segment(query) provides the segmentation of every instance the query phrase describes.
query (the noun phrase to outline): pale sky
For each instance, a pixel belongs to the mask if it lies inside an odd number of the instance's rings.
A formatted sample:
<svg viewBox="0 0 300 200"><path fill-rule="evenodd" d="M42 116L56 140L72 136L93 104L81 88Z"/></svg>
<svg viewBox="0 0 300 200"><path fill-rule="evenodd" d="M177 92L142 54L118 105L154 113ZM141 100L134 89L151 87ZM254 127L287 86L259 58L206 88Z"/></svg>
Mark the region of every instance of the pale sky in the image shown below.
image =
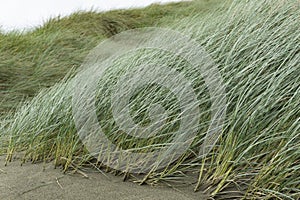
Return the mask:
<svg viewBox="0 0 300 200"><path fill-rule="evenodd" d="M9 31L14 29L21 30L31 28L43 24L43 22L52 17L59 16L57 15L65 16L79 10L92 10L90 9L103 11L120 8L143 7L149 5L153 3L158 3L177 2L181 0L0 0L0 29L5 31Z"/></svg>

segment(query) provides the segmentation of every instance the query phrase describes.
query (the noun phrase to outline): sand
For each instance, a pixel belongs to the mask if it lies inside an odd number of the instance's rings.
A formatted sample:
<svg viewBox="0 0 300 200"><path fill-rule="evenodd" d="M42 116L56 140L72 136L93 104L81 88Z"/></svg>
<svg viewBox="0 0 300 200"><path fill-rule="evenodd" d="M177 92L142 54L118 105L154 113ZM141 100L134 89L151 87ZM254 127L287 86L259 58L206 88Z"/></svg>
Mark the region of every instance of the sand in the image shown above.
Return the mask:
<svg viewBox="0 0 300 200"><path fill-rule="evenodd" d="M4 158L0 156L0 200L17 200L21 199L24 200L28 199L32 200L39 199L49 199L53 200L66 199L70 199L74 200L81 199L92 199L115 200L178 200L206 199L198 193L194 193L191 187L178 188L174 189L165 185L154 186L144 185L139 185L129 181L123 182L122 177L109 174L105 174L90 172L86 174L89 177L84 177L81 173L65 174L59 169L54 169L53 163L43 164L35 164L27 163L20 167L20 161L14 161L10 163L5 168L4 163Z"/></svg>

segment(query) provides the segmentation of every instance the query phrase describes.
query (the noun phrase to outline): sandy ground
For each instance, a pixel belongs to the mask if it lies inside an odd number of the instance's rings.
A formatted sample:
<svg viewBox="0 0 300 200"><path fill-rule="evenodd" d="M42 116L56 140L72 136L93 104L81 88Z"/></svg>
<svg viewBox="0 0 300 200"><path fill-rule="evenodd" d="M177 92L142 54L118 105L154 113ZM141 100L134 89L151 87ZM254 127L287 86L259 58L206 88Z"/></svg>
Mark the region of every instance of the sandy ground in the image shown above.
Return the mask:
<svg viewBox="0 0 300 200"><path fill-rule="evenodd" d="M153 187L148 185L140 185L130 182L123 182L121 177L109 174L93 173L88 173L88 178L85 177L79 174L63 174L60 169L54 169L53 164L33 164L29 163L21 166L19 161L15 161L11 163L6 167L4 165L4 158L0 156L0 200L16 200L23 199L21 200L31 199L29 200L44 199L58 200L61 199L70 199L75 200L80 199L127 200L181 200L206 199L198 193L193 193L191 188L178 188L174 189L166 186L157 186Z"/></svg>

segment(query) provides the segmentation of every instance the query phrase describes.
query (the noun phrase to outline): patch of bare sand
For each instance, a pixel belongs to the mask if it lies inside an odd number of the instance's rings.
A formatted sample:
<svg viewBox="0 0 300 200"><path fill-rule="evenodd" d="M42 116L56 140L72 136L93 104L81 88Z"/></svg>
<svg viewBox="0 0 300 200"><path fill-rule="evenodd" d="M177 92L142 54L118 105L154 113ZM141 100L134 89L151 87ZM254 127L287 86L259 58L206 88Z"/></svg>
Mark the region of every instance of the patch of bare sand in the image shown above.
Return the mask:
<svg viewBox="0 0 300 200"><path fill-rule="evenodd" d="M54 169L53 164L34 164L28 163L20 167L20 161L14 161L6 167L0 165L0 200L25 200L48 199L52 200L69 199L75 200L80 199L123 200L183 200L206 199L198 193L193 193L192 189L180 188L173 189L165 186L160 186L152 187L148 185L141 186L131 182L123 182L121 177L117 177L110 174L104 175L100 173L88 173L88 179L78 174L64 174L58 169ZM0 156L0 163L4 163L4 158Z"/></svg>

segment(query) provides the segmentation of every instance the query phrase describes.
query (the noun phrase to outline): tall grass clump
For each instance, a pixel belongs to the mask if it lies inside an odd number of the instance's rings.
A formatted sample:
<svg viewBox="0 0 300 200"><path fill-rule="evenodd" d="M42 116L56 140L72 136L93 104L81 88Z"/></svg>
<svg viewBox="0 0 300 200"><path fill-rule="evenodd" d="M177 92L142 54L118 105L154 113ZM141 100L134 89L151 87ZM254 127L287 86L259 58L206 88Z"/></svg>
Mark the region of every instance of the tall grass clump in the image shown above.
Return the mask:
<svg viewBox="0 0 300 200"><path fill-rule="evenodd" d="M300 184L299 180L300 154L299 148L300 142L299 138L300 130L299 122L300 116L300 69L300 50L299 16L300 12L299 1L253 1L246 3L236 3L228 9L228 14L224 16L209 16L206 20L200 21L195 17L190 28L192 34L211 54L217 62L227 86L228 94L228 127L224 130L223 137L220 141L220 145L216 150L210 166L201 168L198 186L205 182L212 183L217 182L218 186L214 193L220 192L231 183L235 184L240 180L248 183L247 195L254 195L266 199L276 198L281 199L299 199ZM214 22L210 23L212 17Z"/></svg>
<svg viewBox="0 0 300 200"><path fill-rule="evenodd" d="M139 178L141 183L155 183L159 181L181 181L192 180L195 191L201 191L217 199L300 199L300 50L300 9L298 1L268 0L256 0L247 2L233 2L230 7L209 15L190 16L179 23L167 24L189 35L200 43L213 58L223 78L226 91L228 105L225 123L220 138L210 154L204 157L199 157L199 148L209 125L210 115L209 93L200 73L181 58L152 50L141 51L126 55L114 63L114 67L107 70L98 84L96 107L98 119L108 138L116 143L122 148L132 148L137 151L149 151L169 143L173 131L178 129L178 118L180 118L180 109L175 97L166 89L153 85L142 88L135 93L130 102L131 114L136 123L147 125L150 121L147 109L152 104L160 103L170 116L162 119L167 123L163 130L148 140L136 139L119 132L112 115L111 106L111 96L118 79L128 71L133 70L140 64L156 65L160 64L175 69L191 79L198 100L201 113L197 135L188 150L176 161L159 170L153 170ZM65 169L75 166L79 167L87 163L98 168L110 170L91 157L78 136L72 114L72 97L74 86L73 72L71 75L53 87L43 91L33 98L33 100L22 106L16 113L6 117L1 126L2 138L2 149L6 149L7 162L11 160L15 152L23 152L23 161L55 160L55 165L63 165Z"/></svg>
<svg viewBox="0 0 300 200"><path fill-rule="evenodd" d="M0 33L0 118L10 112L15 110L20 103L33 98L41 89L50 87L63 78L71 68L78 68L81 64L88 53L92 49L101 41L117 33L130 29L166 24L175 19L180 19L195 11L196 8L203 13L207 13L210 8L215 6L214 0L209 2L202 2L196 5L189 2L185 2L162 5L152 5L143 9L117 10L101 13L94 11L82 12L78 12L64 18L58 17L50 19L43 25L32 30L22 32L16 31L5 33Z"/></svg>

